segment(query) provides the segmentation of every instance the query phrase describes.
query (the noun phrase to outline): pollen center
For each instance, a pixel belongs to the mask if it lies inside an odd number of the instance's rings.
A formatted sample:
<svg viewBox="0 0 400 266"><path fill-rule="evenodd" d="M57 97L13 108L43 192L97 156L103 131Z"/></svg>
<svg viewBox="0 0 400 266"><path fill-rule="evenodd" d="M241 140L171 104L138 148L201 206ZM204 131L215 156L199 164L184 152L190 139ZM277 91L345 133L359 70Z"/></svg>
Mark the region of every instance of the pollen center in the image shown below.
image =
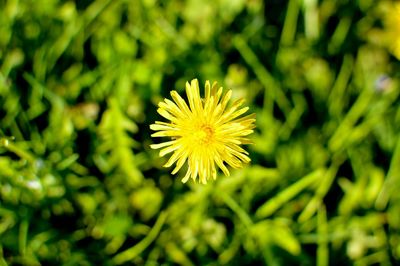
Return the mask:
<svg viewBox="0 0 400 266"><path fill-rule="evenodd" d="M201 125L198 129L194 134L196 139L198 143L203 145L206 144L210 143L211 139L212 140L214 133L214 132L213 128L208 125Z"/></svg>

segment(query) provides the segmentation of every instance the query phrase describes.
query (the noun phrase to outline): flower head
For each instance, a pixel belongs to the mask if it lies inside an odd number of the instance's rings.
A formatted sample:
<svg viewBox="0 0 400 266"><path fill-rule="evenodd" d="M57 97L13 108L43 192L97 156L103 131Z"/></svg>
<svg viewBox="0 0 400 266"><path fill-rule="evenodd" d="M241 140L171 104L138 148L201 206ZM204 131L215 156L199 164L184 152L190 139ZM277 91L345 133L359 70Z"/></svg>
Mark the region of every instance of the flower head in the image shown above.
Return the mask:
<svg viewBox="0 0 400 266"><path fill-rule="evenodd" d="M188 166L186 174L181 181L185 183L191 177L195 182L198 175L200 183L205 183L212 177L215 181L217 174L216 165L222 170L225 175L229 177L229 171L225 164L235 168L241 168L243 163L251 162L248 153L239 145L251 143L246 136L253 132L255 118L255 114L239 117L248 111L248 107L239 108L245 100L239 99L230 106L227 106L233 92L229 90L223 95L223 87L217 88L216 81L210 87L210 82L206 81L204 99L200 95L198 82L195 78L190 84L186 82L186 92L189 106L185 101L176 91L171 91L172 101L167 99L159 103L158 113L170 122L156 122L149 127L156 132L151 137L170 137L171 141L150 145L154 149L164 148L160 150L160 157L172 152L172 155L164 166L170 168L176 161L176 166L172 174L178 173L187 160Z"/></svg>

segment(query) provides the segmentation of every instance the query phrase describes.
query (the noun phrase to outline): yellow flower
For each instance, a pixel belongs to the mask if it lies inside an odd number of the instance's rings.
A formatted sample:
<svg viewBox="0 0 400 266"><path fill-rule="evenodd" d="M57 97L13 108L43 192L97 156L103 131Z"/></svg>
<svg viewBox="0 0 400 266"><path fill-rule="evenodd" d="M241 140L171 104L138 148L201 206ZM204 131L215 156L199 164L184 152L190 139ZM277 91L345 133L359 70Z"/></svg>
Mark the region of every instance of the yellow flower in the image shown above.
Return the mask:
<svg viewBox="0 0 400 266"><path fill-rule="evenodd" d="M384 20L384 23L387 34L387 41L390 49L393 54L399 59L400 59L400 3L398 2L392 4L390 7L388 7L386 16Z"/></svg>
<svg viewBox="0 0 400 266"><path fill-rule="evenodd" d="M164 167L171 167L176 161L176 167L171 173L175 175L187 160L188 166L186 174L181 181L185 183L191 177L195 182L198 175L200 182L205 184L212 177L215 181L217 174L216 165L222 170L225 175L229 177L229 171L225 164L235 168L241 168L243 163L251 162L248 153L239 145L251 143L246 136L253 132L255 117L255 113L239 118L239 117L248 111L249 107L239 108L245 100L241 99L236 101L228 108L228 103L233 92L229 89L222 97L223 87L217 88L216 81L211 86L208 80L205 85L205 96L201 99L197 78L186 84L186 92L189 104L175 91L171 91L172 101L167 99L159 103L158 113L170 122L156 122L149 127L156 132L151 137L170 137L171 141L150 145L154 149L164 148L160 150L160 157L173 152Z"/></svg>

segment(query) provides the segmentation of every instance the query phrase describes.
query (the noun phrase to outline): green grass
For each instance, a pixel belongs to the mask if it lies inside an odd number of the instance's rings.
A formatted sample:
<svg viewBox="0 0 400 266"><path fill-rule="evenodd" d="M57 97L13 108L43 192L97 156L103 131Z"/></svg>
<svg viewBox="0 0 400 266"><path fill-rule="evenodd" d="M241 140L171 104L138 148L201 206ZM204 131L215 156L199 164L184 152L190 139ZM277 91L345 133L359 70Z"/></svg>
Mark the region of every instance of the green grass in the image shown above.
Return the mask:
<svg viewBox="0 0 400 266"><path fill-rule="evenodd" d="M400 186L400 65L379 37L384 33L384 1L309 0L271 1L252 0L188 1L121 0L73 1L43 0L7 0L0 3L0 265L365 265L392 265L400 260L400 198L397 191ZM149 125L160 118L156 111L158 103L174 89L183 94L185 81L198 78L201 85L209 79L233 90L233 98L244 97L252 112L257 114L257 127L248 148L252 162L241 170L233 170L230 178L220 174L216 181L207 184L181 183L182 173L172 176L171 170L162 167L166 160L148 147L152 142Z"/></svg>

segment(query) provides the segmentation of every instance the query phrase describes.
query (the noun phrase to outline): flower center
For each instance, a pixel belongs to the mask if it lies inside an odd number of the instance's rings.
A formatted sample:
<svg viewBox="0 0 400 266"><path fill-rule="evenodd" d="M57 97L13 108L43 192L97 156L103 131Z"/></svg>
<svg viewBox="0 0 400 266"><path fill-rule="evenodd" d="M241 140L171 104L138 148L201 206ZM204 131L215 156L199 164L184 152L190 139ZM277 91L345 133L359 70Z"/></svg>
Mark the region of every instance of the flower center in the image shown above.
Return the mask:
<svg viewBox="0 0 400 266"><path fill-rule="evenodd" d="M214 134L214 132L213 128L208 125L201 125L198 129L194 134L194 136L198 143L202 145L210 143Z"/></svg>

